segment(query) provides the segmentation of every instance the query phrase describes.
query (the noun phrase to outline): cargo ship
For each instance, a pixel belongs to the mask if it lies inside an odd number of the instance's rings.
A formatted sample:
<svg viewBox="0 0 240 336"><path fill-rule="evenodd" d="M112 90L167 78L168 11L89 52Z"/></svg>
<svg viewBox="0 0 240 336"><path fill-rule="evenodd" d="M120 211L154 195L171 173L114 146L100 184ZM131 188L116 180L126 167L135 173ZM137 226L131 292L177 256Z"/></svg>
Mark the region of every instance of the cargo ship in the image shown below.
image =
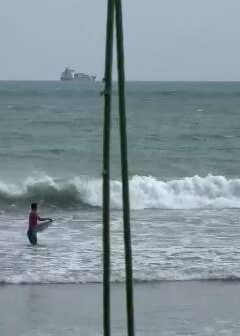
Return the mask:
<svg viewBox="0 0 240 336"><path fill-rule="evenodd" d="M96 80L96 76L92 76L84 73L77 72L73 69L66 67L64 71L61 73L60 80L63 81L74 81L89 82L93 82Z"/></svg>

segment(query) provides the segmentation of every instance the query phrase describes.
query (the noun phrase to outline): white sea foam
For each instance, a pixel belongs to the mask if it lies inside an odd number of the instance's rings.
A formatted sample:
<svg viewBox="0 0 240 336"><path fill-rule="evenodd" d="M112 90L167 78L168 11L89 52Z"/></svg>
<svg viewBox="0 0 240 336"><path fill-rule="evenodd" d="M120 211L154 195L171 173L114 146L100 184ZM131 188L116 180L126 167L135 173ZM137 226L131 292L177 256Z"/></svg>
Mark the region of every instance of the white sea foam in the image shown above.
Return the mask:
<svg viewBox="0 0 240 336"><path fill-rule="evenodd" d="M232 209L216 210L200 210L178 211L135 211L132 217L132 242L134 277L135 281L143 282L160 281L209 280L222 280L231 281L240 279L240 257L239 238L240 234L239 221L239 211ZM1 263L0 284L84 283L102 282L102 230L101 211L87 208L82 211L55 209L46 209L40 214L53 216L55 220L51 228L38 236L39 245L35 247L30 247L26 235L27 227L27 216L13 212L0 215L0 250ZM116 282L123 282L125 276L122 215L119 211L111 215L111 281Z"/></svg>
<svg viewBox="0 0 240 336"><path fill-rule="evenodd" d="M130 180L130 197L132 209L183 209L206 208L240 208L240 179L228 179L223 176L215 176L209 175L205 177L196 176L173 180L165 181L149 176L133 176ZM55 180L51 177L46 175L38 178L29 177L22 184L8 184L0 181L0 202L7 202L16 203L26 201L36 200L48 203L62 207L86 205L102 207L102 183L101 179L96 179L84 176L62 181ZM111 180L111 205L113 209L120 209L122 205L121 182L116 180Z"/></svg>

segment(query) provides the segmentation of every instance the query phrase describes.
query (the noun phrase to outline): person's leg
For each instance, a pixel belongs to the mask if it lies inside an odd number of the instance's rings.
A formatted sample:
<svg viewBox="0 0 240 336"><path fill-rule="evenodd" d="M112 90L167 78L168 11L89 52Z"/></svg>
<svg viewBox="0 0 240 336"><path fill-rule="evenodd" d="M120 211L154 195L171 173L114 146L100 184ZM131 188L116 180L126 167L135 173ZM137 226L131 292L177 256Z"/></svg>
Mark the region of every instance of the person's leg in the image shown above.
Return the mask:
<svg viewBox="0 0 240 336"><path fill-rule="evenodd" d="M27 234L28 236L28 238L30 242L32 245L36 245L37 243L37 237L33 230L28 230Z"/></svg>

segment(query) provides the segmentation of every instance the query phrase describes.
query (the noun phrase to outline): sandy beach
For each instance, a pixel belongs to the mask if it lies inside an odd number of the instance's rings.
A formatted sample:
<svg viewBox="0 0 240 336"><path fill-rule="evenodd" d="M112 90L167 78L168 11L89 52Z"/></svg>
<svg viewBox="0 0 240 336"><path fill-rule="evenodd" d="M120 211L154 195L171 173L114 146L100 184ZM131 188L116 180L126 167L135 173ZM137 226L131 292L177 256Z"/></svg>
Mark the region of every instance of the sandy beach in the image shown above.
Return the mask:
<svg viewBox="0 0 240 336"><path fill-rule="evenodd" d="M150 284L136 284L135 291L136 335L165 335L169 336L190 335L208 336L223 335L237 335L240 331L239 315L240 303L240 283L236 281L201 281L186 282L166 282ZM0 293L1 300L0 309L0 336L26 336L35 335L39 336L102 335L102 310L101 301L102 286L97 284L87 284L85 285L33 285L11 286L0 286ZM112 335L126 335L125 326L125 311L124 288L122 284L113 284L112 289Z"/></svg>

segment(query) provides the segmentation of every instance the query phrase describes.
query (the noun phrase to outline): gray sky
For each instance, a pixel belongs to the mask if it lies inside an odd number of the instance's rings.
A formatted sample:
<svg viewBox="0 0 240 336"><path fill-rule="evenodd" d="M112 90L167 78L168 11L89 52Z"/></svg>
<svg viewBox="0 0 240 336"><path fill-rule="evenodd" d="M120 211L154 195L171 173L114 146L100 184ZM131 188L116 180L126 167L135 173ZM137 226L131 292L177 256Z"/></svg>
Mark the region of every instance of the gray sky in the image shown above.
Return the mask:
<svg viewBox="0 0 240 336"><path fill-rule="evenodd" d="M126 78L130 80L240 80L240 0L123 0L125 28ZM0 37L1 41L0 64L0 79L58 79L59 74L65 66L70 66L80 71L95 74L101 79L104 69L105 29L106 19L106 0L0 0L1 9L0 18Z"/></svg>

